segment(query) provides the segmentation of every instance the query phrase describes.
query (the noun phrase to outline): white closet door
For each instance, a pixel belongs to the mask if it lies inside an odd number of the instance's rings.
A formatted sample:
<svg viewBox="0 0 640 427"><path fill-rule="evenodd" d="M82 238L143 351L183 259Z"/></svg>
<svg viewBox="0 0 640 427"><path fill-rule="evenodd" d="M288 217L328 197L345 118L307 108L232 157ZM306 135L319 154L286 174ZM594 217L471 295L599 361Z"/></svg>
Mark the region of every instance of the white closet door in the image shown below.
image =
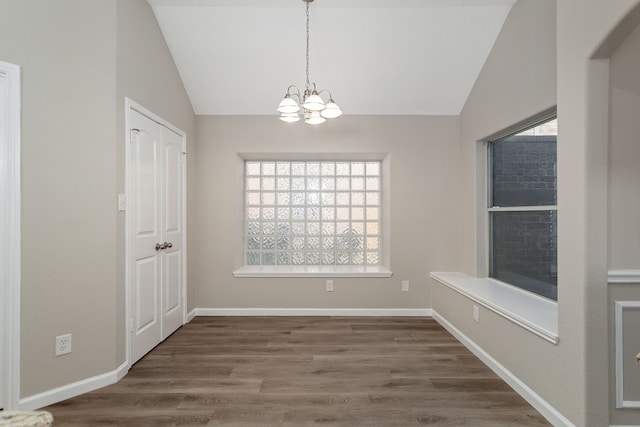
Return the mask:
<svg viewBox="0 0 640 427"><path fill-rule="evenodd" d="M183 284L185 259L183 243L184 235L184 140L181 135L135 110L129 109L129 119L131 139L129 149L129 254L128 267L129 275L131 338L131 352L130 363L134 363L182 325L185 314Z"/></svg>
<svg viewBox="0 0 640 427"><path fill-rule="evenodd" d="M134 110L130 110L131 135L129 161L129 269L131 324L131 364L137 361L161 341L162 325L160 305L161 301L160 291L162 278L161 259L161 250L155 246L162 243L161 204L161 195L162 175L160 157L162 153L162 127L158 124Z"/></svg>
<svg viewBox="0 0 640 427"><path fill-rule="evenodd" d="M183 324L183 264L183 202L184 198L183 189L183 170L184 162L182 137L169 129L162 127L162 158L163 172L162 190L163 208L162 217L163 245L166 241L167 247L161 253L163 269L162 280L162 317L163 325L162 340L166 338Z"/></svg>

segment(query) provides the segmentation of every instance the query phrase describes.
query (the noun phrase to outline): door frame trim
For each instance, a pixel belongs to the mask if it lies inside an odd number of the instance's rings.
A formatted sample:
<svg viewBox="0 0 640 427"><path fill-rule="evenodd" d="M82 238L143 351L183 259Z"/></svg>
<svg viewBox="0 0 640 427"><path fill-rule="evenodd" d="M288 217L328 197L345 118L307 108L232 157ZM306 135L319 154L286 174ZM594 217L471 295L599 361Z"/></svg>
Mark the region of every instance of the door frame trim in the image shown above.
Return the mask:
<svg viewBox="0 0 640 427"><path fill-rule="evenodd" d="M125 198L126 202L125 223L125 320L126 351L125 362L128 370L131 366L131 351L132 311L130 295L131 285L129 278L129 267L130 245L129 225L131 220L129 207L130 184L129 180L130 166L130 151L129 147L131 139L130 111L134 111L144 116L179 135L182 140L182 150L185 155L182 171L182 225L183 229L182 248L183 252L182 267L182 324L187 323L187 274L186 270L187 262L187 213L186 192L187 186L186 133L128 97L125 97L125 124L124 128L125 154Z"/></svg>
<svg viewBox="0 0 640 427"><path fill-rule="evenodd" d="M2 389L0 406L8 410L18 408L20 395L20 347L21 261L21 147L21 95L20 66L0 61L0 82L7 94L6 103L0 107L0 112L4 111L7 127L4 137L0 134L0 159L5 158L7 163L1 165L0 169L7 186L0 186L0 215L3 219L0 229L2 237L0 252L0 299L2 306L2 317L0 321L0 338L2 342L2 354L0 354L0 382Z"/></svg>

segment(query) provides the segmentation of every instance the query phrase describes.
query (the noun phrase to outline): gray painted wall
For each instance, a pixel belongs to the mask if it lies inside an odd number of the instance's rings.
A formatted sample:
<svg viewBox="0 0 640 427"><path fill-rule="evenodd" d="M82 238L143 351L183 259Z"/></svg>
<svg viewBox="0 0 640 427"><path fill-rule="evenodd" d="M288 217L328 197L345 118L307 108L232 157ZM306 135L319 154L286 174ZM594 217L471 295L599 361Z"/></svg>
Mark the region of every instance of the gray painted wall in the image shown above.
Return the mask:
<svg viewBox="0 0 640 427"><path fill-rule="evenodd" d="M556 86L559 123L558 152L558 219L559 326L560 344L553 346L491 313L481 313L481 324L472 323L470 301L441 286L433 286L433 308L451 322L574 423L581 426L600 426L609 424L609 410L608 375L607 326L607 185L608 61L589 61L593 54L626 13L638 2L603 2L595 0L564 0L557 3L557 44L554 1L519 0L515 5L461 115L461 209L463 213L460 229L461 270L480 277L485 274L485 246L484 219L475 217L476 208L483 205L484 170L479 166L484 150L477 141L547 109L556 103Z"/></svg>
<svg viewBox="0 0 640 427"><path fill-rule="evenodd" d="M3 0L0 4L0 59L22 66L22 239L21 398L111 371L125 360L124 298L124 216L117 211L117 193L124 192L124 95L128 95L193 136L194 116L168 51L147 1L75 0L40 1L36 0ZM54 358L54 336L73 333L73 351L70 355Z"/></svg>
<svg viewBox="0 0 640 427"><path fill-rule="evenodd" d="M194 243L196 295L198 308L425 308L430 306L429 271L457 268L457 232L455 219L458 213L459 166L458 117L346 116L316 128L302 123L288 124L282 122L275 116L199 116L197 120L198 147L196 189L197 194ZM363 278L334 279L335 292L325 292L325 278L298 279L232 278L232 271L242 263L242 182L239 176L238 153L297 153L303 156L310 153L386 153L390 156L390 188L382 189L391 197L387 212L390 216L390 267L394 274L390 279ZM410 280L410 293L401 292L401 280Z"/></svg>
<svg viewBox="0 0 640 427"><path fill-rule="evenodd" d="M608 425L609 389L602 386L608 382L608 350L604 344L608 335L607 299L608 187L609 65L608 61L594 58L594 54L603 44L612 45L613 39L610 35L617 33L618 24L640 1L603 2L596 0L564 0L558 2L558 90L559 142L558 148L559 236L559 300L561 340L568 335L578 337L573 356L563 361L564 368L580 367L581 397L576 396L578 413L572 417L578 425L593 426Z"/></svg>
<svg viewBox="0 0 640 427"><path fill-rule="evenodd" d="M556 2L552 0L519 0L513 7L461 114L461 180L460 267L462 271L473 276L484 277L487 273L487 215L482 211L486 204L486 146L480 142L488 137L553 107L556 103ZM579 337L567 330L561 321L560 344L555 346L487 310L481 310L479 324L472 322L472 301L433 281L433 308L546 400L568 417L575 420L579 417L582 374L581 367L572 362L581 345ZM564 316L563 321L576 322Z"/></svg>
<svg viewBox="0 0 640 427"><path fill-rule="evenodd" d="M21 1L3 1L0 16L0 59L22 66L22 216L21 397L27 396L111 370L115 367L114 343L116 338L115 300L117 279L115 268L116 243L115 190L116 168L115 67L116 47L115 26L116 4L107 0L88 2L77 0L46 2L25 0ZM54 358L54 337L65 333L73 333L73 352L67 356Z"/></svg>
<svg viewBox="0 0 640 427"><path fill-rule="evenodd" d="M609 186L608 213L609 235L609 270L631 270L640 271L640 121L640 42L640 24L636 29L619 47L610 59L610 93ZM640 409L615 409L615 365L613 311L614 301L640 301L640 284L629 284L609 285L609 291L610 347L609 358L611 425L630 425L640 421ZM636 389L640 388L637 376L625 378L625 385L630 385L634 380ZM624 326L635 331L635 340L640 329L640 324ZM632 368L640 373L640 366Z"/></svg>
<svg viewBox="0 0 640 427"><path fill-rule="evenodd" d="M609 269L640 269L640 191L636 191L640 185L640 115L640 35L640 28L637 28L611 57L610 80L611 113L609 154Z"/></svg>
<svg viewBox="0 0 640 427"><path fill-rule="evenodd" d="M478 159L484 159L485 148L476 142L556 105L556 56L555 51L556 39L555 0L534 1L530 0L521 0L515 3L473 88L461 113L461 210L463 214L460 226L460 270L469 274L486 274L486 260L483 253L486 241L479 229L485 227L486 221L476 215L478 203L484 206L484 191L485 169L478 166Z"/></svg>

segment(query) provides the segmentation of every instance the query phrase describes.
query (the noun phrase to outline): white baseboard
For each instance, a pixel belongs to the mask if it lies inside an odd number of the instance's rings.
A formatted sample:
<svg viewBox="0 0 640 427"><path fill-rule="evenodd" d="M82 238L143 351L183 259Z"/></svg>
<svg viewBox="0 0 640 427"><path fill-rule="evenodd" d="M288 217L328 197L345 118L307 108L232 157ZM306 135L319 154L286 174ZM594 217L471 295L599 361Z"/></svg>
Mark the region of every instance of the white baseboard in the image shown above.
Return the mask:
<svg viewBox="0 0 640 427"><path fill-rule="evenodd" d="M197 309L194 309L186 315L186 323L189 323L197 314Z"/></svg>
<svg viewBox="0 0 640 427"><path fill-rule="evenodd" d="M508 384L521 396L547 419L552 425L557 426L575 427L575 425L545 400L510 371L487 353L483 349L454 326L434 310L432 310L432 317L453 335L475 355L481 360L495 373Z"/></svg>
<svg viewBox="0 0 640 427"><path fill-rule="evenodd" d="M419 317L431 317L432 309L385 309L381 308L375 309L366 309L318 308L198 308L194 310L196 316L386 316Z"/></svg>
<svg viewBox="0 0 640 427"><path fill-rule="evenodd" d="M116 383L128 373L128 366L126 362L114 370L109 372L92 377L46 391L26 398L20 399L18 409L21 410L33 410L57 403L64 400Z"/></svg>

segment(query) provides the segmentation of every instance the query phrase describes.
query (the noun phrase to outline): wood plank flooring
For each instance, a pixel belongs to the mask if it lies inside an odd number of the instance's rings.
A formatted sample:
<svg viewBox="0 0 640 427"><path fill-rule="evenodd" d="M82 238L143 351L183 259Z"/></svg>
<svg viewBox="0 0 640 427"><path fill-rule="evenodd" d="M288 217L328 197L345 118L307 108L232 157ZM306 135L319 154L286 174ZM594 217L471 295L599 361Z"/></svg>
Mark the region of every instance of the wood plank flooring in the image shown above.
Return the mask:
<svg viewBox="0 0 640 427"><path fill-rule="evenodd" d="M549 425L545 419L435 321L430 318L300 317L199 317L183 327L139 361L119 383L43 408L53 413L56 426L217 426L300 426L313 425L336 426L534 426Z"/></svg>

